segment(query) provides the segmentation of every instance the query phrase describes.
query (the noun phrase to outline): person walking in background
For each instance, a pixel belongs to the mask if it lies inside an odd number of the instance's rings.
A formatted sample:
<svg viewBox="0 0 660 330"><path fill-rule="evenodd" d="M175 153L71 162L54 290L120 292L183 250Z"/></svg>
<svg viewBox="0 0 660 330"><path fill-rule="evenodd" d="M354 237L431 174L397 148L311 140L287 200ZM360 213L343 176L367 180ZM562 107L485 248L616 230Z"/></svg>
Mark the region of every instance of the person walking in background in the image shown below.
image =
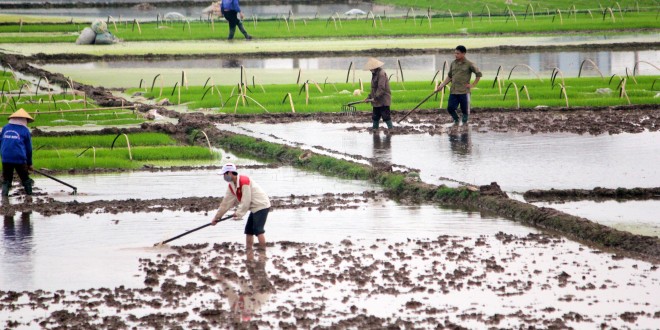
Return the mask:
<svg viewBox="0 0 660 330"><path fill-rule="evenodd" d="M247 32L242 23L243 18L244 20L244 15L241 11L239 3L239 0L221 0L220 3L220 9L223 15L229 24L229 31L228 40L233 40L235 32L237 25L241 32L247 40L251 40L253 38ZM240 16L240 19L237 17Z"/></svg>
<svg viewBox="0 0 660 330"><path fill-rule="evenodd" d="M460 45L455 48L455 60L451 63L447 78L436 88L436 92L440 91L451 81L450 93L447 110L454 120L454 125L459 125L459 119L456 110L460 104L462 115L462 121L464 125L467 124L470 111L470 90L476 86L483 75L476 65L464 57L467 51L464 46ZM472 72L476 77L472 84L470 83Z"/></svg>
<svg viewBox="0 0 660 330"><path fill-rule="evenodd" d="M27 126L28 122L35 120L22 108L17 111L8 117L10 122L3 127L0 136L0 153L2 160L2 173L3 177L2 188L2 197L8 196L12 183L14 170L17 172L27 195L32 195L32 181L29 177L29 170L33 170L32 163L32 146L31 133Z"/></svg>
<svg viewBox="0 0 660 330"><path fill-rule="evenodd" d="M373 124L372 128L375 130L379 128L380 117L387 125L388 129L392 129L393 125L391 119L391 113L390 109L391 101L391 92L389 83L389 79L386 72L382 68L384 63L374 58L369 58L365 66L365 70L370 70L372 74L371 85L371 91L367 98L363 101L367 102L371 102L373 109L372 118Z"/></svg>
<svg viewBox="0 0 660 330"><path fill-rule="evenodd" d="M238 207L233 216L233 220L240 220L249 209L250 213L247 221L244 232L246 236L246 249L251 251L254 243L254 236L257 236L260 248L265 249L266 245L264 228L271 205L269 198L258 185L250 180L250 178L244 175L238 175L237 169L234 164L228 163L223 166L222 171L223 178L228 184L228 188L217 212L212 221L212 225L215 225L231 207L237 205Z"/></svg>

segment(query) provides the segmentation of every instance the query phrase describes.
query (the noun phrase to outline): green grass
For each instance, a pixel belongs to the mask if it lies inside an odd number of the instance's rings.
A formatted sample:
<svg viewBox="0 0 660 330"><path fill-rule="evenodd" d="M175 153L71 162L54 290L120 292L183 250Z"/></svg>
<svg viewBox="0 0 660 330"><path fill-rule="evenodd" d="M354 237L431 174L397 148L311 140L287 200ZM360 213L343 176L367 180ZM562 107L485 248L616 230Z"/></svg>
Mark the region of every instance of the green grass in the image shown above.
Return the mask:
<svg viewBox="0 0 660 330"><path fill-rule="evenodd" d="M256 26L251 22L246 20L246 27L249 32L260 39L302 38L377 37L406 36L423 36L457 34L542 33L574 31L641 30L658 28L657 12L624 12L622 20L620 12L616 12L614 23L608 15L604 20L599 10L592 12L592 17L585 12L570 16L568 12L562 12L562 21L554 10L549 12L537 13L533 20L530 13L526 19L520 14L515 19L503 16L494 17L489 21L488 17L475 14L472 19L460 17L452 19L448 17L433 17L429 26L428 19L419 18L415 19L393 18L376 19L376 27L373 26L373 21L344 19L336 23L325 19L303 20L290 21L288 30L284 20L260 20ZM158 25L154 23L141 23L141 33L130 24L117 24L117 31L111 23L109 30L118 37L126 41L216 40L226 38L228 28L226 23L219 21L215 23L215 32L207 22L194 21L190 23L190 30L187 23L176 23L169 25ZM78 24L27 24L21 28L16 24L0 26L0 43L35 43L74 42L78 36L74 33L80 31L86 26Z"/></svg>
<svg viewBox="0 0 660 330"><path fill-rule="evenodd" d="M116 135L76 135L78 136L56 137L33 137L33 146L35 149L41 146L48 146L51 148L63 149L78 148L85 148L91 146L98 148L110 148L114 140L116 147L125 147L127 146L125 137L121 136L115 142ZM141 133L137 134L127 134L132 147L167 146L173 146L178 143L168 135L160 133Z"/></svg>
<svg viewBox="0 0 660 330"><path fill-rule="evenodd" d="M15 89L13 95L9 96L4 93L0 94L0 116L4 114L9 114L20 108L25 109L35 120L30 126L58 126L71 125L75 126L90 125L112 126L114 125L137 124L141 123L145 121L140 114L128 109L122 109L104 110L98 107L88 98L86 104L80 96L76 97L69 94L54 94L50 95L42 93L37 95L26 91L22 92L19 98ZM6 79L7 83L5 86L15 86L15 82L10 82L11 78L4 78L0 77L0 87ZM69 110L80 110L83 109L94 109L89 111L73 112L66 112ZM59 113L48 113L60 111Z"/></svg>
<svg viewBox="0 0 660 330"><path fill-rule="evenodd" d="M33 160L35 168L46 168L56 170L105 168L110 169L116 168L129 169L139 168L146 164L160 164L164 166L168 164L187 164L213 161L220 158L220 154L207 148L198 146L180 146L169 135L158 133L128 134L131 146L130 153L124 137L120 136L116 141L112 150L110 148L117 135L90 135L59 137L33 137Z"/></svg>
<svg viewBox="0 0 660 330"><path fill-rule="evenodd" d="M531 4L537 12L543 11L547 8L567 10L574 6L578 10L599 10L601 6L606 8L610 7L618 10L617 1L623 10L636 11L639 6L639 10L656 11L660 3L656 0L624 0L616 1L606 0L602 1L584 0L556 0L534 1L517 0L512 2L508 7L515 12L520 13L524 13L528 6ZM429 8L435 11L446 11L451 10L455 13L463 13L471 10L475 14L480 13L487 4L492 14L501 14L507 7L505 0L446 0L442 1L434 0L376 0L377 3L394 5L406 8L412 7L425 10Z"/></svg>
<svg viewBox="0 0 660 330"><path fill-rule="evenodd" d="M251 91L246 94L257 101L270 112L292 112L289 101L282 102L290 92L296 112L303 113L326 112L339 112L343 104L364 99L369 91L369 83L364 84L365 92L360 96L353 96L353 90L359 89L359 85L350 83L326 84L320 83L323 92L318 91L314 85L310 84L309 91L310 95L309 104L305 104L305 92L298 94L301 87L295 84L267 85L263 86L265 93L260 86L250 87ZM475 108L517 108L515 90L512 85L505 98L504 94L509 83L515 82L519 90L525 86L531 95L528 101L524 91L519 91L521 108L532 108L539 106L566 107L566 102L561 93L560 78L556 78L554 88L548 77L541 81L537 79L512 79L503 83L501 94L497 86L493 87L493 78L484 77L476 89L472 90L472 103ZM609 76L603 79L597 77L569 78L564 80L570 106L607 106L628 104L627 99L619 97L617 88L621 78L615 76L610 83ZM245 107L236 94L237 87L231 86L219 86L220 94L211 95L207 88L197 87L182 88L180 102L192 109L213 108L219 112L234 113L235 108L237 113L245 114L264 113L265 111L254 102L248 99ZM433 91L433 85L428 82L412 82L400 83L392 82L392 110L410 110ZM651 87L658 76L637 76L637 85L629 78L626 89L632 104L657 104L659 100L655 96L660 88L660 83L656 82L652 91ZM446 107L448 95L445 95L442 106L439 95L420 106L425 109ZM171 96L173 87L163 89L163 98L167 98L174 103L179 103L178 92ZM371 111L369 104L358 104L355 108L359 111ZM160 93L159 88L154 88L154 92L147 92L145 97L157 97ZM604 88L611 88L611 94L600 94L595 91ZM146 89L132 89L127 92L144 91ZM230 97L233 89L234 95ZM337 91L349 91L343 93Z"/></svg>

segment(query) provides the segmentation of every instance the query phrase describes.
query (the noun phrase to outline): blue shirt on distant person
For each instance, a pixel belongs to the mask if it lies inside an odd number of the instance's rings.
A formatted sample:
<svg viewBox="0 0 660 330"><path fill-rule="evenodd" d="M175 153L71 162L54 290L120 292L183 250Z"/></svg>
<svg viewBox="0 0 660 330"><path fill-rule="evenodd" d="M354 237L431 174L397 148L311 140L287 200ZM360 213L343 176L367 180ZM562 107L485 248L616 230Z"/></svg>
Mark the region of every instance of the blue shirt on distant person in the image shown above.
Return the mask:
<svg viewBox="0 0 660 330"><path fill-rule="evenodd" d="M4 126L0 135L0 152L3 163L22 164L32 165L32 148L31 135L29 130L26 126L10 123Z"/></svg>
<svg viewBox="0 0 660 330"><path fill-rule="evenodd" d="M232 10L238 12L240 12L239 0L222 0L221 3L221 10L223 11Z"/></svg>

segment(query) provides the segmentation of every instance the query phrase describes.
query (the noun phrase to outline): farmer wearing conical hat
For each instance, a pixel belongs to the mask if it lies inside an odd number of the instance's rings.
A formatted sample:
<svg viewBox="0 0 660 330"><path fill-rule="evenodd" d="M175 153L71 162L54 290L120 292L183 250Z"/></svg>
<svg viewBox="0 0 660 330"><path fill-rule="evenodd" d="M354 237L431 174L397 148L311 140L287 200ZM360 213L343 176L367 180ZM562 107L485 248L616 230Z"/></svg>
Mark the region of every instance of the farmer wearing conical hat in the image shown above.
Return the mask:
<svg viewBox="0 0 660 330"><path fill-rule="evenodd" d="M27 195L32 195L32 181L29 177L29 170L33 170L32 163L32 146L31 133L27 126L28 122L35 120L22 108L9 116L9 123L3 127L0 136L0 153L2 160L2 172L3 176L2 189L2 197L7 196L12 184L14 169L17 172Z"/></svg>
<svg viewBox="0 0 660 330"><path fill-rule="evenodd" d="M388 130L393 127L391 119L390 107L391 103L391 94L389 80L387 74L382 68L384 63L374 58L369 58L364 69L372 71L371 91L367 98L363 101L367 102L371 102L373 109L372 118L374 130L378 129L380 118L387 124Z"/></svg>
<svg viewBox="0 0 660 330"><path fill-rule="evenodd" d="M218 210L212 221L214 226L231 207L238 206L232 218L238 221L250 210L250 214L245 227L244 233L246 236L246 250L252 250L254 242L254 236L257 236L259 248L264 249L266 245L264 228L271 205L269 198L261 188L247 176L238 174L238 171L235 165L231 163L227 163L222 168L222 174L224 179L228 184L225 196L222 201Z"/></svg>

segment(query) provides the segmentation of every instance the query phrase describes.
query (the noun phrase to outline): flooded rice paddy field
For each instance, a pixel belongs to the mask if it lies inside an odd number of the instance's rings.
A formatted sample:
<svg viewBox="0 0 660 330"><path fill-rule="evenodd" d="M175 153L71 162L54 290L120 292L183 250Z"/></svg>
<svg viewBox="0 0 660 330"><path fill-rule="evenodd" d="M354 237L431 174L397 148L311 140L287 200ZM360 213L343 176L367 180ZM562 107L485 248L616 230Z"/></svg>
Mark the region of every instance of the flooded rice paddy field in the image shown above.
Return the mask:
<svg viewBox="0 0 660 330"><path fill-rule="evenodd" d="M41 289L33 291L0 291L0 321L17 328L70 326L111 328L118 327L171 327L198 328L222 327L307 328L319 326L336 328L429 327L556 327L653 328L660 316L660 307L655 296L660 280L656 266L591 249L557 237L534 233L457 235L441 233L455 228L444 223L442 227L418 228L430 238L401 239L401 235L342 239L330 237L328 242L302 243L315 235L299 235L295 241L278 240L265 250L246 254L242 245L218 236L207 236L205 243L173 248L152 249L138 245L135 250L141 258L131 274L143 280L142 284L99 287L97 279L93 288L72 289L70 279L55 289ZM116 251L102 242L93 243L93 249ZM141 230L140 241L153 236L153 232ZM98 261L107 257L92 255ZM459 219L458 227L468 219ZM361 237L360 228L352 228ZM283 231L284 236L291 236L290 231ZM30 280L28 271L23 280ZM104 232L98 239L109 236ZM270 235L277 236L276 228ZM271 227L277 227L273 218Z"/></svg>
<svg viewBox="0 0 660 330"><path fill-rule="evenodd" d="M451 120L449 115L442 111L437 115L441 121L439 134L372 134L366 130L370 123L360 125L341 123L334 124L311 121L273 125L265 123L243 123L232 125L218 124L219 128L251 135L275 142L295 144L307 148L316 147L340 154L356 155L419 170L423 181L436 184L445 183L446 177L478 186L495 180L505 191L522 192L532 189L614 187L651 187L660 186L660 172L654 164L660 161L660 146L657 142L660 137L659 132L646 132L634 134L599 135L595 136L564 133L542 133L536 134L513 132L481 132L475 127L454 129L444 122ZM355 126L363 129L357 132L348 129Z"/></svg>
<svg viewBox="0 0 660 330"><path fill-rule="evenodd" d="M30 201L19 194L1 206L4 218L0 249L0 325L6 328L255 328L379 328L390 327L420 328L523 328L656 328L660 317L658 265L580 243L488 213L391 200L381 188L367 182L326 177L285 166L245 160L232 155L222 160L236 162L272 196L273 208L266 225L268 249L245 253L243 221L224 221L163 246L152 245L209 222L225 189L216 168L57 176L78 187L79 195L71 195L69 189L45 178L35 177L37 194ZM389 134L368 132L369 118L365 115L311 121L306 119L272 120L231 118L217 128L373 165L377 168L418 172L423 182L453 186L497 183L515 199L529 189L660 186L657 108L650 105L639 111L609 111L605 120L586 124L595 117L579 111L494 114L473 113L471 127L450 128L446 112L415 114ZM292 83L299 68L311 77L344 77L348 63L365 61L363 56L336 58L289 58L167 61L153 64L112 62L64 65L47 63L42 67L96 86L126 87L159 73L178 75L182 69L196 71L190 79L206 79L210 73L237 75L240 64L274 82ZM507 66L520 61L546 74L549 66L563 67L574 76L578 59L594 58L607 75L618 73L641 59L657 64L658 51L526 52L518 54L474 53L490 73L498 67L487 59L494 55ZM636 233L658 237L657 200L652 201L535 203ZM603 36L508 37L524 47L620 42ZM447 56L385 57L390 66L400 57L412 79L427 80ZM309 43L257 42L238 46L259 53L265 46L292 52L309 49ZM454 48L456 40L402 40L408 48ZM389 41L352 41L329 46L345 51L386 47ZM501 45L503 40L470 38L468 48ZM148 52L163 53L168 44L139 43ZM216 52L224 43L204 48L197 42L190 52ZM35 46L9 46L8 50L34 54ZM655 43L653 35L620 39ZM124 46L103 48L106 53L126 53ZM37 50L61 54L61 44ZM553 123L534 126L540 117L558 119Z"/></svg>
<svg viewBox="0 0 660 330"><path fill-rule="evenodd" d="M266 84L283 84L296 82L299 70L302 80L311 79L318 82L344 82L352 62L354 71L348 79L369 82L371 73L361 68L369 56L297 57L272 56L267 58L229 58L179 59L139 61L135 60L93 61L42 64L40 67L48 71L62 73L78 82L114 88L138 87L141 78L148 83L156 74L160 74L167 83L173 84L181 77L181 72L185 69L190 85L203 85L210 76L218 84L229 84L240 79L240 67L244 66L249 77L254 76L257 83ZM614 74L626 76L626 69L630 72L637 61L656 63L660 62L660 50L590 50L584 49L576 51L535 51L531 49L526 51L511 52L505 51L470 51L469 59L477 64L485 76L494 77L500 65L507 75L514 66L523 64L528 66L545 79L549 79L554 68L559 68L565 77L588 76L599 76L598 69L606 78ZM391 79L401 79L396 69L400 61L406 81L431 81L435 72L442 69L445 62L450 63L454 59L450 51L445 54L428 54L393 56L380 56L379 59L385 63L384 68L393 75ZM512 78L535 78L536 76L526 68L520 67L512 73ZM641 75L657 74L657 69L650 65L640 62L637 73ZM596 63L598 71L589 63L580 74L580 64L587 59Z"/></svg>
<svg viewBox="0 0 660 330"><path fill-rule="evenodd" d="M638 201L632 200L626 201L606 200L601 201L577 201L555 202L537 202L532 204L542 207L549 207L574 215L595 220L599 223L621 230L630 232L636 234L660 237L660 208L660 200L654 200Z"/></svg>

